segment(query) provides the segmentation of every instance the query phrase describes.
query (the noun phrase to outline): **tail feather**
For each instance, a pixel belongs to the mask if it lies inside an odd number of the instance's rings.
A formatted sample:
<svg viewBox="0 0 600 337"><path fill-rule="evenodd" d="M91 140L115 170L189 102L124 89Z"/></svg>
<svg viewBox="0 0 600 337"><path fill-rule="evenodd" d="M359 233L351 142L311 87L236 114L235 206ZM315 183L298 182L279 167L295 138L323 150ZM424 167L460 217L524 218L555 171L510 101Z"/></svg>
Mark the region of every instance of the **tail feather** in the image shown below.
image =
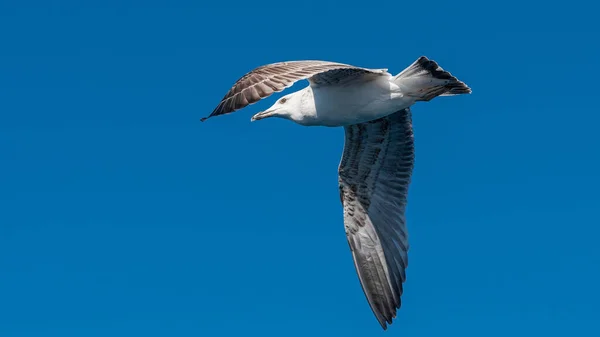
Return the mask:
<svg viewBox="0 0 600 337"><path fill-rule="evenodd" d="M471 90L466 84L459 80L450 73L441 68L435 61L430 60L426 57L422 56L407 68L394 77L394 81L399 85L406 89L407 95L416 97L418 101L428 101L438 96L448 96L464 94L470 94Z"/></svg>

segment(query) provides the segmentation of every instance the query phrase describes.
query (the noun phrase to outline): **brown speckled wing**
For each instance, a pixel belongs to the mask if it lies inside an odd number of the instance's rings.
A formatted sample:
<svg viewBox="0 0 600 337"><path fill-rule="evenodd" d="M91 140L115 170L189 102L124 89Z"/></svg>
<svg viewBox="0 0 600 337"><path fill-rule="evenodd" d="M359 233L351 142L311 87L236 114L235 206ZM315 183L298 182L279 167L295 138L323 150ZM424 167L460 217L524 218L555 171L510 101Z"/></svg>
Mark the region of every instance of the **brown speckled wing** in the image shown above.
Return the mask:
<svg viewBox="0 0 600 337"><path fill-rule="evenodd" d="M408 263L408 239L405 215L408 190L414 164L414 145L410 109L404 109L381 119L345 127L345 145L339 168L339 181L340 195L343 206L345 230L360 282L370 306L384 330L392 321L401 305L402 285L406 278L405 273Z"/></svg>
<svg viewBox="0 0 600 337"><path fill-rule="evenodd" d="M211 117L230 113L245 107L271 95L276 92L280 92L289 87L299 80L308 79L313 86L335 84L367 74L379 75L385 73L386 69L371 69L361 68L350 65L325 61L292 61L270 64L256 68L239 79L228 92L209 116L201 119L204 120Z"/></svg>

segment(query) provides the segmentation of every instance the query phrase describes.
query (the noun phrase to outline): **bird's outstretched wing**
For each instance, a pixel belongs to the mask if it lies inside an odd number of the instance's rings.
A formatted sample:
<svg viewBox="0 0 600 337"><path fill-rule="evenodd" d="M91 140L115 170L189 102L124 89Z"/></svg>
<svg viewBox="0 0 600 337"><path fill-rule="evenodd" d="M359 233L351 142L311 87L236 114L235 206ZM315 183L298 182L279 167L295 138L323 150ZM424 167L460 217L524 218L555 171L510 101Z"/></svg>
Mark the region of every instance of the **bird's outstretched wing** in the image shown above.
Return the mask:
<svg viewBox="0 0 600 337"><path fill-rule="evenodd" d="M411 178L414 160L414 144L410 109L408 108L377 120L345 127L345 142L343 154L339 168L339 177L340 197L343 205L345 230L360 282L371 308L384 330L390 324L401 304L402 287L408 262L408 240L405 215L408 189Z"/></svg>
<svg viewBox="0 0 600 337"><path fill-rule="evenodd" d="M245 107L271 95L275 92L280 92L289 87L299 80L308 79L312 86L335 84L360 76L371 74L376 76L388 73L386 69L370 69L357 67L350 65L325 61L289 61L270 64L256 68L239 79L222 99L218 105L209 116L202 119L203 121L211 117L230 113Z"/></svg>

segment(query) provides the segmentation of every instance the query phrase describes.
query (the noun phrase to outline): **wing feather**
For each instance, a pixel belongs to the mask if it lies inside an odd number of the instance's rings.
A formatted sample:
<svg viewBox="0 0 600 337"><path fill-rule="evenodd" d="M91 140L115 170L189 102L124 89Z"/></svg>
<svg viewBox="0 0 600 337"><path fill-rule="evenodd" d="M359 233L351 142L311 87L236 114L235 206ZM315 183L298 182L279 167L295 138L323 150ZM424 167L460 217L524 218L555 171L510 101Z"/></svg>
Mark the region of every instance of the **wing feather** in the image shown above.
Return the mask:
<svg viewBox="0 0 600 337"><path fill-rule="evenodd" d="M259 67L246 74L237 81L222 99L210 115L201 119L203 121L211 117L230 113L245 107L271 95L276 92L280 92L289 87L299 80L308 79L312 86L329 85L351 80L364 75L371 75L378 76L387 73L385 69L368 69L345 64L325 61L292 61L269 64Z"/></svg>
<svg viewBox="0 0 600 337"><path fill-rule="evenodd" d="M405 215L408 189L414 163L414 145L410 109L404 109L386 117L373 121L345 127L345 145L339 169L339 177L340 193L344 210L345 229L359 279L370 306L379 322L384 329L391 323L401 305L402 285L406 278L405 271L408 265L408 238Z"/></svg>

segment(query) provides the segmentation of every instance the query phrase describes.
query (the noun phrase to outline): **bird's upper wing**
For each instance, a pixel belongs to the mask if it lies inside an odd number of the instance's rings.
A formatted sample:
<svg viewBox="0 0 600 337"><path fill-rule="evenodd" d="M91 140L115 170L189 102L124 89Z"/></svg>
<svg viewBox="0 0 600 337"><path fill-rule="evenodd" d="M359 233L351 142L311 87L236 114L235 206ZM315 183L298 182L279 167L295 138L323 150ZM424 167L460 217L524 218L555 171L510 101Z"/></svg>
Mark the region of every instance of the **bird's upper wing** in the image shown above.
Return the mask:
<svg viewBox="0 0 600 337"><path fill-rule="evenodd" d="M239 79L222 99L218 105L209 116L202 119L203 120L208 118L233 112L269 96L275 92L280 92L289 87L299 80L308 79L312 86L334 84L368 74L381 75L386 73L387 69L367 69L345 64L325 61L291 61L270 64L256 68Z"/></svg>
<svg viewBox="0 0 600 337"><path fill-rule="evenodd" d="M345 127L345 142L343 154L339 168L339 177L340 197L343 205L345 229L361 285L373 312L384 329L391 323L401 305L402 285L405 280L405 272L408 262L408 241L405 216L408 189L414 162L414 144L410 109L407 108L381 119Z"/></svg>

